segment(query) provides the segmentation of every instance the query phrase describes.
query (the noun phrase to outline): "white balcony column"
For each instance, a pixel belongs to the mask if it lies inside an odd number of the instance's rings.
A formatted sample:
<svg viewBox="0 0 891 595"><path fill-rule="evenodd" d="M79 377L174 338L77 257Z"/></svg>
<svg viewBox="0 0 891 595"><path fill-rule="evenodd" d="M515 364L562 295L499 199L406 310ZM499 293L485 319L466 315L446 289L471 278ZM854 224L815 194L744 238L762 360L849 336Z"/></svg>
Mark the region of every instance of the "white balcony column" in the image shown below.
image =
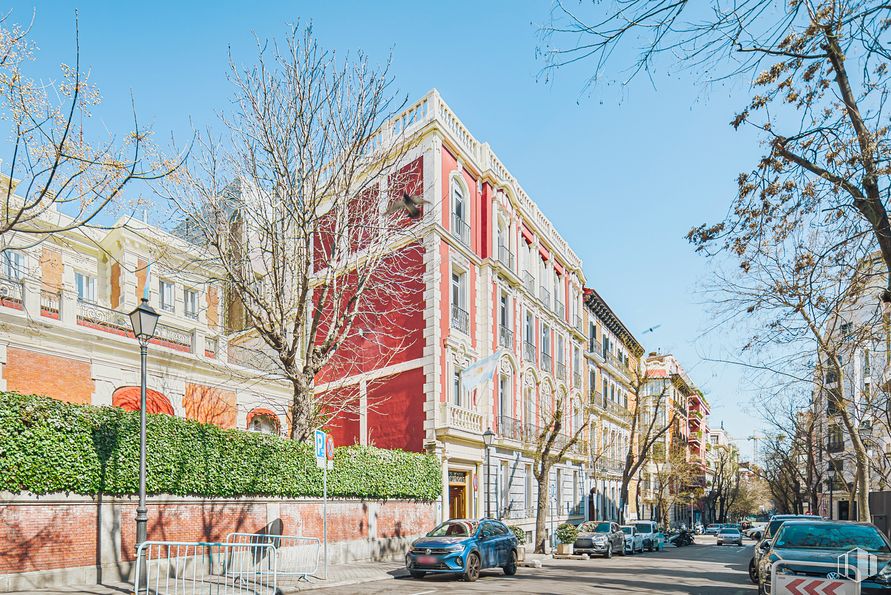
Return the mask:
<svg viewBox="0 0 891 595"><path fill-rule="evenodd" d="M204 330L201 327L193 329L192 334L192 353L199 356L203 357L205 353L205 344L206 335Z"/></svg>
<svg viewBox="0 0 891 595"><path fill-rule="evenodd" d="M62 290L60 298L60 319L63 324L67 326L76 326L77 318L77 291L75 281L75 270L69 266L63 267Z"/></svg>
<svg viewBox="0 0 891 595"><path fill-rule="evenodd" d="M22 300L24 311L30 316L34 318L39 318L40 314L41 290L42 285L40 281L27 276L22 282Z"/></svg>
<svg viewBox="0 0 891 595"><path fill-rule="evenodd" d="M439 522L447 521L450 517L449 486L449 478L448 474L449 470L448 463L448 457L443 446L441 457L441 474L442 490Z"/></svg>

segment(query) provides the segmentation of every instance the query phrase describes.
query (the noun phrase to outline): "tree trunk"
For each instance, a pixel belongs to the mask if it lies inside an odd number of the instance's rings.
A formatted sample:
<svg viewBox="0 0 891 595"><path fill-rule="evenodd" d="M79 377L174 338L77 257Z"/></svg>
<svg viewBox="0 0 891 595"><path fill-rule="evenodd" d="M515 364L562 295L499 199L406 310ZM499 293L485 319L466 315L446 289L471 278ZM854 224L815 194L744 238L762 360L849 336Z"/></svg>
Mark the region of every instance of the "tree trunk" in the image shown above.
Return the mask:
<svg viewBox="0 0 891 595"><path fill-rule="evenodd" d="M535 541L535 553L545 553L545 546L547 541L546 534L546 525L548 510L548 482L550 466L541 461L540 466L541 472L535 475L538 484L537 489Z"/></svg>
<svg viewBox="0 0 891 595"><path fill-rule="evenodd" d="M290 409L290 421L291 425L290 438L296 441L308 441L311 437L311 433L316 429L313 425L315 420L314 411L314 395L312 387L312 376L308 380L303 374L292 379L293 394Z"/></svg>
<svg viewBox="0 0 891 595"><path fill-rule="evenodd" d="M627 484L624 480L622 486L620 490L618 516L620 525L625 524L625 514L624 512L625 504L628 500L628 491Z"/></svg>

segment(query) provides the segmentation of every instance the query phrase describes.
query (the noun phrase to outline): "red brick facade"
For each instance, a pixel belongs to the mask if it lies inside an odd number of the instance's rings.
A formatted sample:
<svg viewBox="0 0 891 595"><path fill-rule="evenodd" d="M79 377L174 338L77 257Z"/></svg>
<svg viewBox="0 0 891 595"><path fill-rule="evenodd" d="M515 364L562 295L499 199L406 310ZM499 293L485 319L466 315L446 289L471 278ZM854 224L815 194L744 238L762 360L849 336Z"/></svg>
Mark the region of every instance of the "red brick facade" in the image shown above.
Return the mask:
<svg viewBox="0 0 891 595"><path fill-rule="evenodd" d="M103 567L105 580L128 580L129 564L135 560L135 499L105 499L101 502L86 497L53 495L40 498L20 495L0 505L0 592L6 578L25 572L55 572L54 584L68 584L59 571ZM148 536L150 540L219 542L232 532L260 532L272 528L286 535L322 537L322 503L318 500L286 500L266 499L210 500L154 497L148 503ZM384 555L401 556L408 539L428 532L436 521L434 502L333 500L328 502L328 528L329 550L344 546L353 560Z"/></svg>
<svg viewBox="0 0 891 595"><path fill-rule="evenodd" d="M2 372L5 380L7 390L21 392L27 394L39 394L49 396L63 401L80 404L90 404L94 390L94 384L91 371L91 364L87 361L48 355L14 347L7 347L7 360ZM46 373L51 370L51 374Z"/></svg>

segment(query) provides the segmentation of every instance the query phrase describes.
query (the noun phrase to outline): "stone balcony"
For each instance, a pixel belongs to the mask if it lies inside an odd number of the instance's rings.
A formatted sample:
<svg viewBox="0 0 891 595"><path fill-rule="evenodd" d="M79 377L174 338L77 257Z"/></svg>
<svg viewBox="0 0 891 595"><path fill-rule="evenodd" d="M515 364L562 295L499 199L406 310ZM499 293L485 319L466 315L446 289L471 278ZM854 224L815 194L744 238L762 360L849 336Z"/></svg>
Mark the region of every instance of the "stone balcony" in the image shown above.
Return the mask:
<svg viewBox="0 0 891 595"><path fill-rule="evenodd" d="M449 403L441 403L440 409L440 413L437 427L449 430L453 429L479 435L481 436L484 430L483 425L483 417L481 413Z"/></svg>

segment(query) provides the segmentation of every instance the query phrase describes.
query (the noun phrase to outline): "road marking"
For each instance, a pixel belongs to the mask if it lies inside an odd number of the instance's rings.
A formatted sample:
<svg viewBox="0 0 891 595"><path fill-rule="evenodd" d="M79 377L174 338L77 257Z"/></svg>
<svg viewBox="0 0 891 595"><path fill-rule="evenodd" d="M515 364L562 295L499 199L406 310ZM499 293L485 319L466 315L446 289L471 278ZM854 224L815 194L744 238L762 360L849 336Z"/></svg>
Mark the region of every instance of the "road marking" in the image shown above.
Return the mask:
<svg viewBox="0 0 891 595"><path fill-rule="evenodd" d="M428 590L430 591L425 591L412 594L413 595L427 595L431 593L435 593L435 590Z"/></svg>

